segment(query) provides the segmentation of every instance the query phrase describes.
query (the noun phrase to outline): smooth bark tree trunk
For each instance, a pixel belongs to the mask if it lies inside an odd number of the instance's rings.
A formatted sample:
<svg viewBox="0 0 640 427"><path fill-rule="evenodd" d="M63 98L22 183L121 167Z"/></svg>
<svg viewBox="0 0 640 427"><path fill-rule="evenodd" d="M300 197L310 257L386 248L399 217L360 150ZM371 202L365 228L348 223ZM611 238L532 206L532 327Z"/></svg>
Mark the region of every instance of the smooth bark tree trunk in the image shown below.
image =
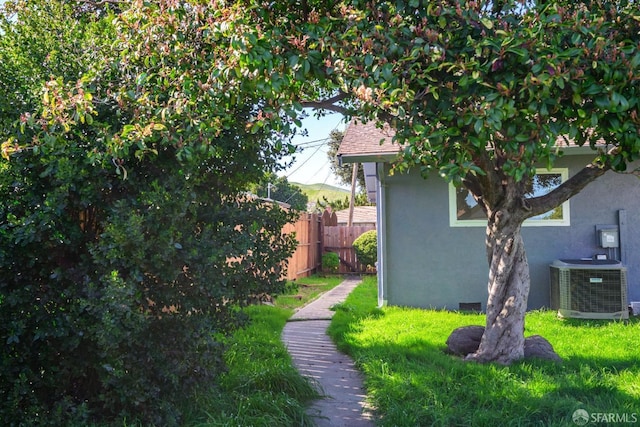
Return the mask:
<svg viewBox="0 0 640 427"><path fill-rule="evenodd" d="M503 364L509 364L524 357L524 323L530 284L529 268L521 232L521 226L525 216L511 213L506 209L502 209L491 216L488 224L486 242L489 265L488 298L486 310L486 327L478 350L465 359L481 362L495 362Z"/></svg>

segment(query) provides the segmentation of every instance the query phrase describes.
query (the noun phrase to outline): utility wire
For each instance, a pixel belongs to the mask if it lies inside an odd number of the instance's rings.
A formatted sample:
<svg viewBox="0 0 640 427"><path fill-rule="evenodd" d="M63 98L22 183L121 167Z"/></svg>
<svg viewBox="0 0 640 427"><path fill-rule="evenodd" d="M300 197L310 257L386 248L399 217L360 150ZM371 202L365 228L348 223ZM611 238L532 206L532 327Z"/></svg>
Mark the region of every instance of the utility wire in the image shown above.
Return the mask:
<svg viewBox="0 0 640 427"><path fill-rule="evenodd" d="M298 144L294 144L295 147L301 147L304 145L310 145L319 142L323 144L328 143L331 138L332 137L327 137L329 138L316 139L312 141L308 141L302 142Z"/></svg>
<svg viewBox="0 0 640 427"><path fill-rule="evenodd" d="M319 145L313 153L305 160L286 176L288 178L294 173L297 171L313 157L320 149L323 145Z"/></svg>
<svg viewBox="0 0 640 427"><path fill-rule="evenodd" d="M331 138L330 136L325 138L312 141L308 141L299 144L295 147L299 147L303 145L322 142L316 146L305 147L308 148L316 148L314 152L304 161L299 165L292 171L285 176L288 178L297 171L313 157L320 149L322 147L327 143L328 143ZM329 135L336 130L337 130L341 123L338 123L329 133ZM328 175L327 178L328 180ZM325 181L326 183L326 178Z"/></svg>

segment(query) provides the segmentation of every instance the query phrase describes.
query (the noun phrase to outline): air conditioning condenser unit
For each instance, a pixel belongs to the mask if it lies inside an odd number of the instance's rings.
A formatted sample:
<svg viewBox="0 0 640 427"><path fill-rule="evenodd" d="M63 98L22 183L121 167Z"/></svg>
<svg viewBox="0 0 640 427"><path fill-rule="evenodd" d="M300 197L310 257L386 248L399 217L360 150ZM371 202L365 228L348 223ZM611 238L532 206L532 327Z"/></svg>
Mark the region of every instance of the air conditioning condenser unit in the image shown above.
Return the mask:
<svg viewBox="0 0 640 427"><path fill-rule="evenodd" d="M551 308L558 311L558 315L562 317L592 319L629 319L627 295L626 269L619 261L605 260L557 260L550 266L551 290L550 300Z"/></svg>

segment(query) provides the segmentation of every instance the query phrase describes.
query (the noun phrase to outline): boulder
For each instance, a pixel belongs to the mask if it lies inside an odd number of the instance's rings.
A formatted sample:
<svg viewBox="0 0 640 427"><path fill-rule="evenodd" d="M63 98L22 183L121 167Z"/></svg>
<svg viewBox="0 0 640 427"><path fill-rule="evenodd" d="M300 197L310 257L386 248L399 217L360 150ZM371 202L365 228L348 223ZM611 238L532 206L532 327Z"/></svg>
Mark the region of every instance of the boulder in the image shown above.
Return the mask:
<svg viewBox="0 0 640 427"><path fill-rule="evenodd" d="M548 340L539 335L534 335L529 337L525 338L524 351L524 355L525 359L532 358L539 358L558 362L562 360L554 350L553 347Z"/></svg>
<svg viewBox="0 0 640 427"><path fill-rule="evenodd" d="M450 335L446 341L448 353L460 356L465 356L476 351L478 348L485 328L482 326L473 325L471 326L466 326L455 329Z"/></svg>

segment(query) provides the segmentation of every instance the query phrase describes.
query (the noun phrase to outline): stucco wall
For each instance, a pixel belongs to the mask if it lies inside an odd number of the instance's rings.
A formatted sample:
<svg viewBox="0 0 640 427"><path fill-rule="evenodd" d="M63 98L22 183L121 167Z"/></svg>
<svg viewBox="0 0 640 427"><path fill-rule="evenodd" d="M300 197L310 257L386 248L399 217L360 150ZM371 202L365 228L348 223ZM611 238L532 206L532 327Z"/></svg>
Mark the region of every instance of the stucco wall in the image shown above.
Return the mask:
<svg viewBox="0 0 640 427"><path fill-rule="evenodd" d="M448 188L446 182L436 175L424 180L416 171L406 174L381 177L385 201L386 241L384 293L387 303L393 305L457 309L460 302L481 302L483 311L486 307L488 270L484 245L484 227L449 227L449 215ZM570 200L570 226L539 227L522 227L531 273L530 310L549 305L549 264L556 259L589 257L606 251L596 245L595 226L599 224L618 224L619 210L625 210L628 224L625 235L621 236L627 256L625 265L628 269L629 301L640 301L640 181L637 177L608 172ZM573 175L588 161L589 157L579 156L566 156L555 167L569 167L569 174Z"/></svg>

